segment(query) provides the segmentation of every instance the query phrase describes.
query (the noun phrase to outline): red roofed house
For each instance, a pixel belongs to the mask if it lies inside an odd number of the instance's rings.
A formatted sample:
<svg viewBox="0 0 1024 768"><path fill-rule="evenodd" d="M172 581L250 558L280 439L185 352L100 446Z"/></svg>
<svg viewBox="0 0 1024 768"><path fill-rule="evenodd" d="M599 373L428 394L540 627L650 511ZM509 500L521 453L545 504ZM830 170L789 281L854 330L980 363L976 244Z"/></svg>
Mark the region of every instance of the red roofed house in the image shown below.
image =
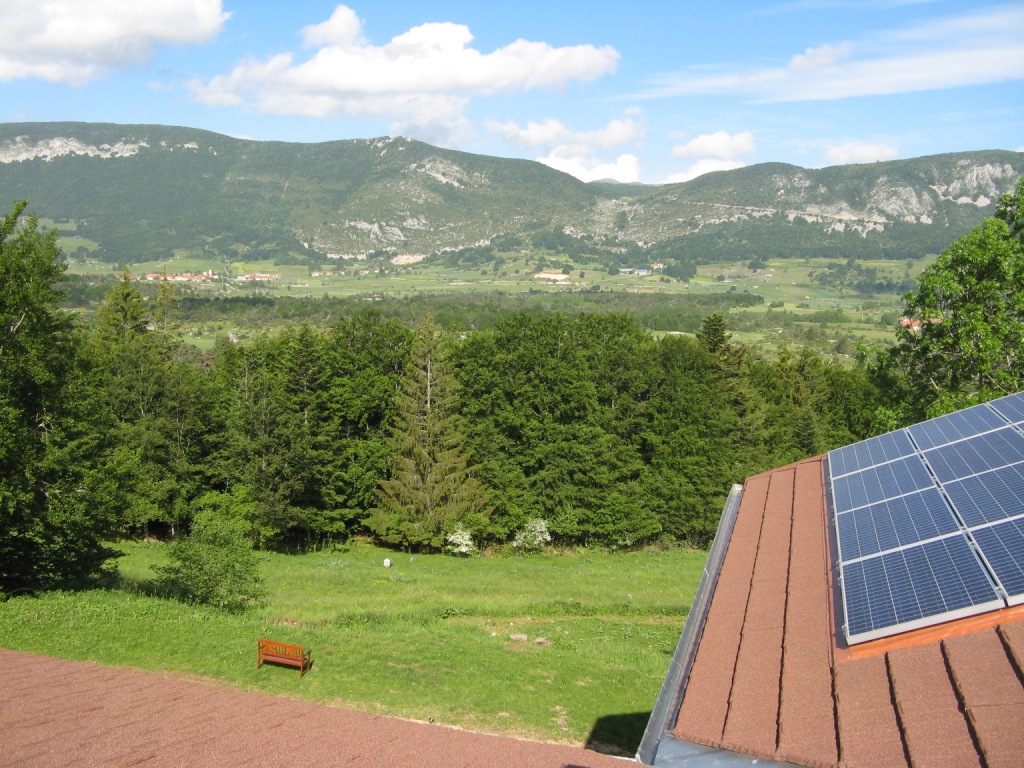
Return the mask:
<svg viewBox="0 0 1024 768"><path fill-rule="evenodd" d="M831 522L827 457L820 456L749 478L744 486L735 486L726 505L696 598L637 756L642 763L658 766L741 765L874 766L1024 766L1024 605L1016 605L855 644L845 642L835 527ZM1024 529L1024 509L1018 483L1008 521ZM1005 427L1022 434L1022 424ZM1011 468L1023 476L1022 462Z"/></svg>

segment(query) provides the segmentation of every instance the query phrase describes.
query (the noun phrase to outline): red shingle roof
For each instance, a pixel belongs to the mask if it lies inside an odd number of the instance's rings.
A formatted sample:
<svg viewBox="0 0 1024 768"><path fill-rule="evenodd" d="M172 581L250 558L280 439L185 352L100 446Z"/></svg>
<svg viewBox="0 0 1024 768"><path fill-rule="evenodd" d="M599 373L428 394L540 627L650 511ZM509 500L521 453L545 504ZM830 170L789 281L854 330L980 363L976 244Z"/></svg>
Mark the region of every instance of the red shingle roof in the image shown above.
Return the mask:
<svg viewBox="0 0 1024 768"><path fill-rule="evenodd" d="M1010 609L990 614L984 622L955 622L938 632L921 632L857 647L856 654L840 646L834 618L834 590L821 456L748 479L673 732L676 738L764 758L817 766L917 766L1022 765L1024 751L1024 613Z"/></svg>
<svg viewBox="0 0 1024 768"><path fill-rule="evenodd" d="M0 765L22 768L53 768L57 766L178 768L358 766L362 768L567 768L619 768L624 760L576 747L519 740L340 709L127 669L114 669L0 649ZM267 672L291 675L299 686L298 673L287 668Z"/></svg>

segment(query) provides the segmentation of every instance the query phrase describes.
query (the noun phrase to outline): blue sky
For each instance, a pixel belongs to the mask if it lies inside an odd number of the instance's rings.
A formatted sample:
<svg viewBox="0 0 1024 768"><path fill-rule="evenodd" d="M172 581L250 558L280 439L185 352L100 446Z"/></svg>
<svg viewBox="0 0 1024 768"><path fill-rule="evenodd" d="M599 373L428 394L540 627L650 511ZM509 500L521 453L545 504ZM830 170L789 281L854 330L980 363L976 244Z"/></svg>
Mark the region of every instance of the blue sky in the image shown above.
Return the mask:
<svg viewBox="0 0 1024 768"><path fill-rule="evenodd" d="M689 2L684 0L460 2L438 0L352 1L346 5L314 0L4 0L0 30L0 122L74 121L184 125L251 139L309 142L401 135L475 153L539 160L585 180L605 178L652 183L685 180L703 172L771 161L814 167L980 149L1024 150L1024 2L917 0L806 0Z"/></svg>

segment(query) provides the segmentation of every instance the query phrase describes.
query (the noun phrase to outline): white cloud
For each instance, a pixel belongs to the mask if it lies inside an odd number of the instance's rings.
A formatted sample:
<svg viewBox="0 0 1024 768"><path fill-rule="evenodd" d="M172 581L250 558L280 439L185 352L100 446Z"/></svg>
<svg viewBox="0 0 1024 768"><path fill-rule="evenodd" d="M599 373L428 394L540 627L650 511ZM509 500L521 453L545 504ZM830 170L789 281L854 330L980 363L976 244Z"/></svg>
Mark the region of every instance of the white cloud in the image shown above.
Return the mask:
<svg viewBox="0 0 1024 768"><path fill-rule="evenodd" d="M676 183L690 180L711 172L737 169L745 166L744 162L724 159L706 158L697 161L683 171L671 174L662 183Z"/></svg>
<svg viewBox="0 0 1024 768"><path fill-rule="evenodd" d="M598 152L634 144L644 137L645 127L642 121L628 118L611 119L605 126L593 131L573 131L559 120L549 119L542 122L529 121L524 128L512 121L502 123L491 121L485 126L511 144L541 151L538 161L586 181L610 178L624 182L638 182L640 173L638 158L632 154L621 154L612 162L600 157ZM636 114L636 110L630 110L629 114Z"/></svg>
<svg viewBox="0 0 1024 768"><path fill-rule="evenodd" d="M208 41L219 33L230 14L223 12L221 0L153 0L143 3L136 0L90 0L86 2L68 2L64 0L4 0L0 28L0 81L31 78L75 85L82 85L115 69L140 63L150 57L158 46L196 44Z"/></svg>
<svg viewBox="0 0 1024 768"><path fill-rule="evenodd" d="M585 182L606 179L613 179L624 183L637 182L640 178L640 167L638 158L632 154L621 154L612 162L604 161L591 152L579 152L575 146L561 146L538 158L539 162L569 174Z"/></svg>
<svg viewBox="0 0 1024 768"><path fill-rule="evenodd" d="M887 144L858 141L851 141L828 149L824 155L827 162L832 165L839 165L867 163L896 159L900 154L897 148Z"/></svg>
<svg viewBox="0 0 1024 768"><path fill-rule="evenodd" d="M645 130L642 122L630 119L613 119L604 127L594 131L572 131L559 120L549 119L543 122L528 121L526 127L521 127L513 121L502 123L492 121L485 124L488 129L502 136L506 141L524 147L548 147L570 143L596 148L610 148L627 144L639 140L644 136Z"/></svg>
<svg viewBox="0 0 1024 768"><path fill-rule="evenodd" d="M753 154L755 150L753 134L749 131L736 134L729 134L724 131L718 131L711 134L703 134L689 141L685 144L674 146L671 152L671 157L682 158L693 157L709 159L732 159L745 155Z"/></svg>
<svg viewBox="0 0 1024 768"><path fill-rule="evenodd" d="M674 146L670 154L674 158L696 158L694 162L685 170L671 174L664 183L672 183L690 180L706 173L723 170L731 170L742 167L747 163L738 158L753 154L756 150L753 133L748 131L729 135L725 130L712 133L699 135L683 144Z"/></svg>
<svg viewBox="0 0 1024 768"><path fill-rule="evenodd" d="M384 45L373 45L363 37L362 23L353 10L341 4L327 21L303 29L304 42L317 50L304 61L287 52L266 59L241 61L231 72L204 83L193 80L189 87L199 100L210 105L245 105L267 113L323 117L340 114L358 117L391 117L415 131L419 125L436 125L454 110L461 111L472 97L565 86L574 82L588 82L616 70L619 54L609 46L582 45L562 47L519 39L487 54L471 47L473 36L466 26L447 22L422 24L399 35Z"/></svg>
<svg viewBox="0 0 1024 768"><path fill-rule="evenodd" d="M645 96L660 97L688 94L744 94L759 102L780 102L828 100L874 95L886 95L1010 81L1024 78L1024 6L1015 4L885 32L863 40L810 48L792 57L785 65L755 69L721 68L716 73L686 73L663 76Z"/></svg>

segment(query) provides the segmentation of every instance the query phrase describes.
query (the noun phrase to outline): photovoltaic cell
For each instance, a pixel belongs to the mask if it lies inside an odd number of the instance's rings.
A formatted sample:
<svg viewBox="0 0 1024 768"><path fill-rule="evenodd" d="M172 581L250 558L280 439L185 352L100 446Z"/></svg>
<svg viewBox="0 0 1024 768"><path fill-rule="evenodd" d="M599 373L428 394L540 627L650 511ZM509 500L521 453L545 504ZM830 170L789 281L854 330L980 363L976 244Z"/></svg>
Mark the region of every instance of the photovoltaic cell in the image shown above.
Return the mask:
<svg viewBox="0 0 1024 768"><path fill-rule="evenodd" d="M828 467L848 642L855 643L1024 602L1024 392L830 452Z"/></svg>
<svg viewBox="0 0 1024 768"><path fill-rule="evenodd" d="M951 414L914 425L907 428L922 451L1004 426L1006 422L986 405L982 404Z"/></svg>
<svg viewBox="0 0 1024 768"><path fill-rule="evenodd" d="M838 515L837 524L842 549L841 557L845 562L961 530L958 522L939 491L933 487L916 493L877 503Z"/></svg>
<svg viewBox="0 0 1024 768"><path fill-rule="evenodd" d="M1017 518L988 527L972 530L972 534L992 568L999 582L1008 594L1010 604L1024 603L1024 550L1024 518Z"/></svg>
<svg viewBox="0 0 1024 768"><path fill-rule="evenodd" d="M1024 461L1024 434L1012 427L1007 426L992 432L923 452L925 458L934 471L940 482L944 483L1015 463Z"/></svg>
<svg viewBox="0 0 1024 768"><path fill-rule="evenodd" d="M1002 520L1024 514L1024 463L999 469L981 476L970 477L944 485L945 492L967 526L972 527Z"/></svg>
<svg viewBox="0 0 1024 768"><path fill-rule="evenodd" d="M835 450L829 454L830 472L835 477L857 471L895 459L912 455L916 451L905 430L898 430Z"/></svg>
<svg viewBox="0 0 1024 768"><path fill-rule="evenodd" d="M859 642L931 624L935 622L994 608L1004 605L986 571L974 553L965 536L960 534L842 565L847 633L850 642Z"/></svg>
<svg viewBox="0 0 1024 768"><path fill-rule="evenodd" d="M919 456L915 455L838 478L833 480L833 496L836 512L842 512L879 501L931 487L934 483L927 469Z"/></svg>

